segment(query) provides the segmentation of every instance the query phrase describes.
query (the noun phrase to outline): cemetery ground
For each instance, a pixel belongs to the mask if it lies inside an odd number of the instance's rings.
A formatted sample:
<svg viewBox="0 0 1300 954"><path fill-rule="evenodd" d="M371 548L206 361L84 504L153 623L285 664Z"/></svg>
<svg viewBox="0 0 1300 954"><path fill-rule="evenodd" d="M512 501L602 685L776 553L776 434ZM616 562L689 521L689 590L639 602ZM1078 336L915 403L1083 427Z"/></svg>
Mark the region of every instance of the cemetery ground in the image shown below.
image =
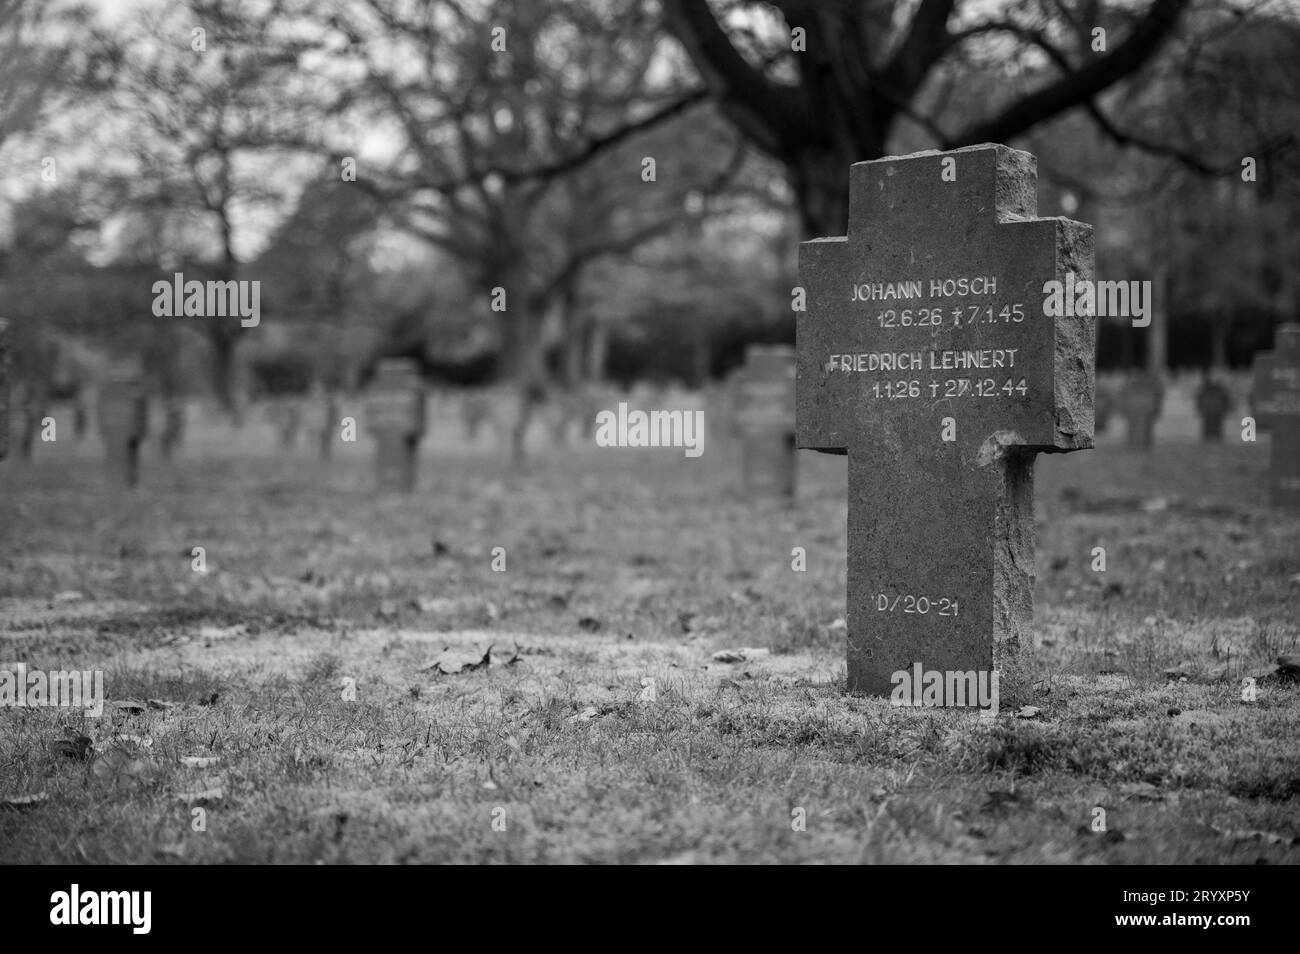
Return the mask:
<svg viewBox="0 0 1300 954"><path fill-rule="evenodd" d="M147 453L139 491L105 490L95 443L39 450L35 463L0 470L0 659L46 669L105 669L106 711L99 720L57 709L0 710L0 860L11 862L851 862L1294 863L1300 860L1300 686L1266 670L1300 645L1300 519L1263 506L1268 445L1161 443L1147 456L1106 440L1093 452L1037 459L1036 684L989 721L969 710L903 709L844 693L845 460L802 452L798 506L745 500L739 493L734 447L713 443L697 461L670 450L585 449L539 456L526 474L509 474L487 452L423 450L419 493L376 495L366 446L321 465L306 452L203 458L192 447L168 467ZM772 651L727 664L712 654L747 647ZM1243 702L1240 678L1260 674L1258 701ZM807 571L792 570L792 547L806 548ZM206 573L195 572L193 547L205 547ZM1105 547L1106 571L1094 571L1094 547ZM493 548L504 547L505 571L493 570Z"/></svg>

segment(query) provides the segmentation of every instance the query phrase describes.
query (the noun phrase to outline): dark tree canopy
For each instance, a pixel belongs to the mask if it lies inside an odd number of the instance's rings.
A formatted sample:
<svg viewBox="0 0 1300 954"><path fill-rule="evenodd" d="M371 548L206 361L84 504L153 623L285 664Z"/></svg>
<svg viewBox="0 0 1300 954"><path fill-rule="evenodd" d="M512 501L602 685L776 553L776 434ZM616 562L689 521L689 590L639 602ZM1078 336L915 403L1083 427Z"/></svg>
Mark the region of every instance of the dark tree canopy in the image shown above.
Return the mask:
<svg viewBox="0 0 1300 954"><path fill-rule="evenodd" d="M706 0L664 0L667 25L687 51L709 91L728 117L756 146L785 165L796 195L807 234L842 233L847 211L847 167L854 162L885 156L899 125L908 120L926 131L932 148L951 148L987 141L1008 142L1069 109L1090 106L1099 94L1142 69L1171 34L1188 4L1187 0L1155 0L1134 13L1095 2L1018 2L990 17L954 0L921 0L908 20L900 23L896 4L879 0L772 0L789 29L759 34L749 27L760 4L711 4ZM943 97L930 96L929 86L949 62L1001 37L1012 43L996 60L1004 64L1031 47L1051 62L1033 87L1002 101L993 99L982 114L953 119L942 114ZM1093 30L1101 26L1111 35L1103 50L1095 50ZM803 29L802 50L796 49L791 32ZM726 15L739 7L751 14L733 21Z"/></svg>

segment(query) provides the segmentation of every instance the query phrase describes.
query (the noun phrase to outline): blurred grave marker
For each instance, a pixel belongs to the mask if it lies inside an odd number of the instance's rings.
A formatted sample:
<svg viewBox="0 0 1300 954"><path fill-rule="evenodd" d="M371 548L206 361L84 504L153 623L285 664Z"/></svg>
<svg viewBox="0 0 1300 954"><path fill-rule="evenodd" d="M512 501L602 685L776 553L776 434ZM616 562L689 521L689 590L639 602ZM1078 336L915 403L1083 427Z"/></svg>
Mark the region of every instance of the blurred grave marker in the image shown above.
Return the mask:
<svg viewBox="0 0 1300 954"><path fill-rule="evenodd" d="M463 392L460 401L461 421L465 438L471 443L477 443L485 425L494 430L497 427L492 397L487 391L480 389Z"/></svg>
<svg viewBox="0 0 1300 954"><path fill-rule="evenodd" d="M1256 357L1250 400L1257 427L1271 433L1271 455L1268 479L1271 503L1277 508L1300 509L1300 323L1279 325L1276 332L1274 350Z"/></svg>
<svg viewBox="0 0 1300 954"><path fill-rule="evenodd" d="M774 495L790 498L795 496L795 348L783 345L751 345L746 352L746 362L735 378L735 423L741 438L741 461L743 486L750 496Z"/></svg>
<svg viewBox="0 0 1300 954"><path fill-rule="evenodd" d="M98 404L99 428L105 451L105 473L111 485L135 488L139 479L139 450L148 430L148 402L140 376L131 370L116 369L110 372L100 389Z"/></svg>
<svg viewBox="0 0 1300 954"><path fill-rule="evenodd" d="M164 396L163 401L163 425L159 439L160 452L163 460L171 460L176 450L184 440L186 405L183 397L173 394Z"/></svg>
<svg viewBox="0 0 1300 954"><path fill-rule="evenodd" d="M423 384L415 361L403 358L380 359L367 403L369 427L376 437L376 476L379 489L408 492L416 486L418 446L425 429L425 408Z"/></svg>
<svg viewBox="0 0 1300 954"><path fill-rule="evenodd" d="M1119 395L1119 410L1127 425L1126 446L1136 450L1150 450L1154 442L1154 426L1163 405L1164 389L1159 377L1149 372L1135 372L1123 385Z"/></svg>
<svg viewBox="0 0 1300 954"><path fill-rule="evenodd" d="M277 433L279 445L282 450L291 451L295 449L302 428L303 416L302 399L296 395L281 395L271 399L268 409L268 416Z"/></svg>
<svg viewBox="0 0 1300 954"><path fill-rule="evenodd" d="M1222 442L1223 426L1226 416L1232 405L1231 394L1224 385L1211 379L1207 376L1198 389L1195 396L1196 409L1201 422L1201 435L1204 442Z"/></svg>

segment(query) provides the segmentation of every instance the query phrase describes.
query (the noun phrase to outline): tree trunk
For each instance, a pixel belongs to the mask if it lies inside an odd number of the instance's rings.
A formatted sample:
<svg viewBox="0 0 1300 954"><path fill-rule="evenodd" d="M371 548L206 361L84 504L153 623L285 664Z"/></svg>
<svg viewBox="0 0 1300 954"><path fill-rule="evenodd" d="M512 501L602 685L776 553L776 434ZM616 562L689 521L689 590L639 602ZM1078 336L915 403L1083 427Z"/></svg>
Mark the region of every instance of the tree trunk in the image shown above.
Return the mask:
<svg viewBox="0 0 1300 954"><path fill-rule="evenodd" d="M37 436L41 429L41 423L47 412L47 403L43 395L31 390L25 397L23 408L22 427L19 440L19 457L25 461L31 461ZM34 386L28 384L29 390Z"/></svg>
<svg viewBox="0 0 1300 954"><path fill-rule="evenodd" d="M793 162L787 164L790 171L800 210L802 230L805 238L846 235L847 231L849 184L849 169L853 162L878 158L883 152L883 147L868 155L853 155L836 151L800 154Z"/></svg>
<svg viewBox="0 0 1300 954"><path fill-rule="evenodd" d="M528 300L523 281L516 281L507 286L507 309L505 313L507 336L502 354L506 373L516 384L518 395L518 408L510 433L510 459L512 467L520 469L525 463L527 432L537 407L543 396L545 374L540 350L537 344L537 331L532 320L534 303Z"/></svg>
<svg viewBox="0 0 1300 954"><path fill-rule="evenodd" d="M576 288L572 283L564 288L560 301L561 319L563 330L561 346L560 383L566 391L572 391L582 383L587 320L579 313Z"/></svg>
<svg viewBox="0 0 1300 954"><path fill-rule="evenodd" d="M607 378L606 366L608 353L608 340L609 336L608 325L602 320L594 319L587 330L585 348L585 380L589 382L604 382Z"/></svg>
<svg viewBox="0 0 1300 954"><path fill-rule="evenodd" d="M1212 320L1211 327L1211 344L1210 369L1219 369L1226 368L1228 364L1227 344L1231 328L1231 320L1220 313L1216 313L1216 320Z"/></svg>
<svg viewBox="0 0 1300 954"><path fill-rule="evenodd" d="M212 383L219 407L234 421L239 421L239 412L235 397L235 350L237 342L237 332L231 330L229 319L210 319L208 324L209 336L213 354Z"/></svg>
<svg viewBox="0 0 1300 954"><path fill-rule="evenodd" d="M1149 304L1150 310L1150 325L1147 329L1146 370L1156 376L1162 379L1166 365L1167 349L1169 274L1170 270L1167 264L1161 263L1156 269L1152 283L1153 299Z"/></svg>

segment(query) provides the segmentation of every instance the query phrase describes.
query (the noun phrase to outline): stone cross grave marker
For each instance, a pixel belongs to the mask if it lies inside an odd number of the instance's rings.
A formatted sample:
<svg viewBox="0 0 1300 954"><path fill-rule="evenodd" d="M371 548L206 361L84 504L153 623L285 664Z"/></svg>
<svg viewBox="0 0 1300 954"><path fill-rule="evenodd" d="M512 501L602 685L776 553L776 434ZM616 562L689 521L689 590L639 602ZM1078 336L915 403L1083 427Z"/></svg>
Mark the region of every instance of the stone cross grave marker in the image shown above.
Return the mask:
<svg viewBox="0 0 1300 954"><path fill-rule="evenodd" d="M1085 449L1092 446L1095 322L1090 316L1048 317L1044 283L1093 279L1092 227L1062 218L1036 218L1036 159L1026 152L988 144L858 163L851 166L848 236L805 241L800 248L800 276L808 308L797 320L798 446L848 456L848 689L888 695L894 674L920 664L925 671L1001 672L1006 680L1032 645L1032 591L1034 576L1033 460L1037 453Z"/></svg>
<svg viewBox="0 0 1300 954"><path fill-rule="evenodd" d="M423 386L416 362L410 359L380 359L368 402L368 423L376 438L376 475L379 489L409 492L415 488L418 445L425 429L425 407Z"/></svg>
<svg viewBox="0 0 1300 954"><path fill-rule="evenodd" d="M1120 411L1127 423L1126 446L1138 450L1150 450L1154 442L1154 425L1163 405L1164 387L1158 377L1148 372L1137 372L1123 384L1119 397Z"/></svg>
<svg viewBox="0 0 1300 954"><path fill-rule="evenodd" d="M303 409L304 399L301 395L287 394L271 397L267 410L267 416L276 431L280 448L287 451L295 450L303 422Z"/></svg>
<svg viewBox="0 0 1300 954"><path fill-rule="evenodd" d="M1272 504L1277 507L1300 510L1300 324L1285 324L1277 327L1274 350L1256 357L1250 404L1258 427L1271 432L1271 459L1268 479Z"/></svg>
<svg viewBox="0 0 1300 954"><path fill-rule="evenodd" d="M1232 405L1232 397L1227 388L1222 384L1206 377L1195 394L1195 404L1201 423L1201 439L1206 442L1221 442L1225 418Z"/></svg>
<svg viewBox="0 0 1300 954"><path fill-rule="evenodd" d="M108 481L115 486L136 487L139 477L139 452L148 430L148 401L140 377L132 371L116 370L111 372L100 388L98 406L99 428L105 451L105 468Z"/></svg>
<svg viewBox="0 0 1300 954"><path fill-rule="evenodd" d="M460 401L461 418L465 439L471 443L477 443L480 435L486 425L489 430L496 430L495 408L491 395L482 389L463 391Z"/></svg>
<svg viewBox="0 0 1300 954"><path fill-rule="evenodd" d="M795 494L795 353L792 347L781 345L750 345L746 352L746 362L735 378L735 420L741 439L742 480L746 492L752 496L774 495L792 498Z"/></svg>

